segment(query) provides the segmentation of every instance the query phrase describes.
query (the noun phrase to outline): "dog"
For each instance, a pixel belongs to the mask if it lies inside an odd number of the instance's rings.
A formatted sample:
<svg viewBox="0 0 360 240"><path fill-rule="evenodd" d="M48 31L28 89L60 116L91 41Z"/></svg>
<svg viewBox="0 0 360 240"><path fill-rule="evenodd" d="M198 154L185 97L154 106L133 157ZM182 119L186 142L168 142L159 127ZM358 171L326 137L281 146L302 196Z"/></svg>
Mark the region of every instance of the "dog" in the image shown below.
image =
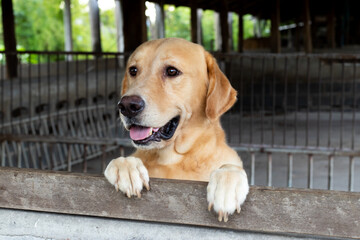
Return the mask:
<svg viewBox="0 0 360 240"><path fill-rule="evenodd" d="M208 208L210 212L212 208L218 215L218 220L227 222L229 215L233 214L235 210L239 213L249 191L247 176L240 158L236 152L227 145L224 132L220 124L220 116L230 109L235 102L237 93L232 87L229 81L220 69L214 57L201 46L183 39L175 38L166 38L146 42L139 46L128 59L125 75L122 82L121 99L118 104L121 120L125 128L129 131L133 144L137 149L131 156L117 158L111 161L105 170L104 174L108 181L128 197L134 196L141 197L141 192L144 187L149 190L149 177L208 181L207 192Z"/></svg>

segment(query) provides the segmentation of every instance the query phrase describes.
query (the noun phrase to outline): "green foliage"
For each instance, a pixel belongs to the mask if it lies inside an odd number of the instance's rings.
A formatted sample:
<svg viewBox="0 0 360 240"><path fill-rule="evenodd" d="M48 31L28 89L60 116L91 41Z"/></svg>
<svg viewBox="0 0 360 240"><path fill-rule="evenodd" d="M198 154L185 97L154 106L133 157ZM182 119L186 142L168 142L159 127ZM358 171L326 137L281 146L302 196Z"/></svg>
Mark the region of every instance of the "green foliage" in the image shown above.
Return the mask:
<svg viewBox="0 0 360 240"><path fill-rule="evenodd" d="M101 32L102 50L105 52L116 52L117 50L117 35L115 23L115 14L113 9L108 9L110 10L101 10L100 13L101 28Z"/></svg>
<svg viewBox="0 0 360 240"><path fill-rule="evenodd" d="M191 40L191 34L190 13L190 8L186 7L179 7L175 8L172 12L171 9L174 7L169 5L164 5L165 19L165 37L174 37L183 38L189 40Z"/></svg>
<svg viewBox="0 0 360 240"><path fill-rule="evenodd" d="M88 3L83 1L77 1L72 0L71 3L72 25L73 47L74 51L91 51L91 38L90 25L89 10Z"/></svg>
<svg viewBox="0 0 360 240"><path fill-rule="evenodd" d="M62 50L64 45L64 30L62 22L62 11L59 7L62 0L26 0L28 1L20 0L13 0L16 30L17 45L28 50Z"/></svg>
<svg viewBox="0 0 360 240"><path fill-rule="evenodd" d="M203 39L202 38L204 48L209 51L213 51L215 48L215 29L214 25L215 21L214 16L214 11L210 10L205 10L207 11L203 11L202 20L202 31L203 31L202 35Z"/></svg>

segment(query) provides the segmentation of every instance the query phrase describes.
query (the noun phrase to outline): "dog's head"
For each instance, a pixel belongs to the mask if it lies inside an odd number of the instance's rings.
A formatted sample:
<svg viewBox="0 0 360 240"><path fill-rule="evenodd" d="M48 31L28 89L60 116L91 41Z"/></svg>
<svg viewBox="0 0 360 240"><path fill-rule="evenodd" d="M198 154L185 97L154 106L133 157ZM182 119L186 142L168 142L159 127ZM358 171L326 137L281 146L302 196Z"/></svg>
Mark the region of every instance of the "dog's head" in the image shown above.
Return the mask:
<svg viewBox="0 0 360 240"><path fill-rule="evenodd" d="M121 99L119 105L121 119L126 129L130 131L130 136L136 147L148 149L155 148L163 148L175 140L181 130L191 124L200 126L204 121L218 121L218 118L232 106L236 100L236 92L231 86L228 80L219 68L214 58L199 45L177 38L155 40L147 42L138 47L130 57L128 61L124 78L122 84Z"/></svg>

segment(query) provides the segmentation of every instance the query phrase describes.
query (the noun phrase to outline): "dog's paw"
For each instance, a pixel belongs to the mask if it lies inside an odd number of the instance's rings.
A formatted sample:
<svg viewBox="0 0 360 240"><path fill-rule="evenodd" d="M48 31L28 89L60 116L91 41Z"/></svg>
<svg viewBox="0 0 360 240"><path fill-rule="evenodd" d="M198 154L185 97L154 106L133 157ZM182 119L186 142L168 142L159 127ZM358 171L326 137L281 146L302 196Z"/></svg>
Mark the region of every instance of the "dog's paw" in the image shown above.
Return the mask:
<svg viewBox="0 0 360 240"><path fill-rule="evenodd" d="M216 213L218 213L218 220L222 221L223 218L225 223L228 221L228 216L232 214L236 211L240 214L241 206L245 200L249 190L249 187L246 173L242 168L234 165L225 165L220 168L214 171L211 174L209 183L207 187L207 200L209 204L208 207L209 212L213 206Z"/></svg>
<svg viewBox="0 0 360 240"><path fill-rule="evenodd" d="M148 172L140 158L132 157L120 157L111 161L105 170L104 174L108 181L114 186L117 191L119 190L127 195L127 197L136 196L140 198L141 196L141 192L144 186L148 190L150 189L149 184L149 177Z"/></svg>

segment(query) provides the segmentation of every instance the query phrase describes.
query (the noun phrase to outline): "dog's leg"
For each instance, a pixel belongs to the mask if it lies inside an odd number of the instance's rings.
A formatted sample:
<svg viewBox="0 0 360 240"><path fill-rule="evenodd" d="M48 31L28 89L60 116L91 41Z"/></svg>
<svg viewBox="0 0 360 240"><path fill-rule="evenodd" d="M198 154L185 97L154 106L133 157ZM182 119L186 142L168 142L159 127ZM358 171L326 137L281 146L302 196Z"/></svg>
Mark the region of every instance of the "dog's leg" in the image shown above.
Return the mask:
<svg viewBox="0 0 360 240"><path fill-rule="evenodd" d="M245 200L249 190L247 176L243 168L239 166L228 164L226 164L211 173L210 179L209 183L207 187L207 199L209 204L208 206L209 212L213 206L216 213L218 213L218 220L222 221L223 218L226 223L228 220L228 216L234 213L235 209L240 214L241 206Z"/></svg>
<svg viewBox="0 0 360 240"><path fill-rule="evenodd" d="M111 161L105 170L104 174L108 181L114 186L117 191L119 190L127 195L127 197L136 196L141 197L141 191L144 187L149 191L149 177L148 172L140 158L132 157L120 157Z"/></svg>

